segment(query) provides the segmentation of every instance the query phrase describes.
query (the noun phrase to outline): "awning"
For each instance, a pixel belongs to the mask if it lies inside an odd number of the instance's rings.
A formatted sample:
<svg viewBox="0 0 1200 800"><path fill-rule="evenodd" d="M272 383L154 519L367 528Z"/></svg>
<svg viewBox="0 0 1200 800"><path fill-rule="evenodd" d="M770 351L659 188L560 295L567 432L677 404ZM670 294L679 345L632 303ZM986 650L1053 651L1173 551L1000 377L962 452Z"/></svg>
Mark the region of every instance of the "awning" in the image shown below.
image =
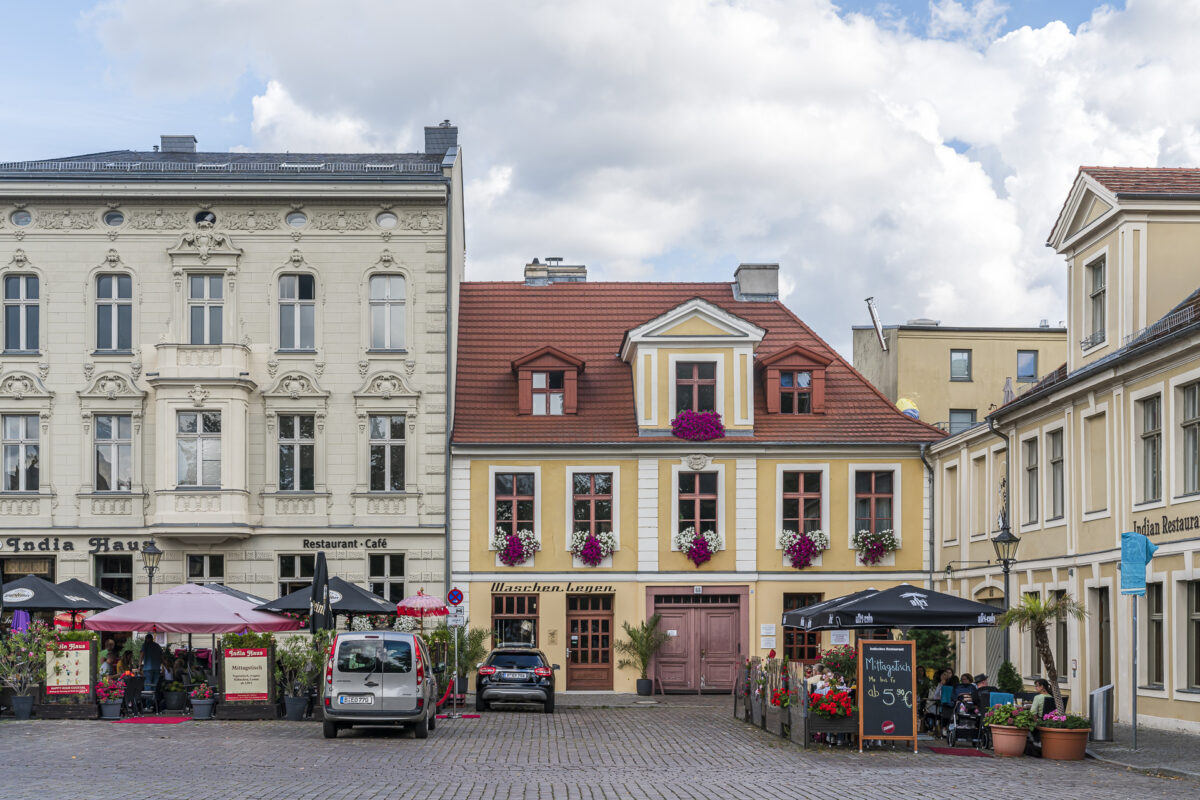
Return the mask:
<svg viewBox="0 0 1200 800"><path fill-rule="evenodd" d="M31 611L59 611L107 609L113 607L112 603L87 593L67 592L60 586L34 575L26 576L3 584L2 591L3 605L6 609Z"/></svg>
<svg viewBox="0 0 1200 800"><path fill-rule="evenodd" d="M882 628L955 630L994 626L998 620L998 609L989 605L908 584L904 584L880 591L867 590L788 612L783 615L783 626L806 630L865 629Z"/></svg>
<svg viewBox="0 0 1200 800"><path fill-rule="evenodd" d="M339 577L333 576L328 579L331 604L334 613L353 614L395 614L395 607L393 603ZM309 613L311 601L311 589L307 586L274 601L264 602L256 607L260 611Z"/></svg>
<svg viewBox="0 0 1200 800"><path fill-rule="evenodd" d="M257 610L252 603L232 594L202 585L187 584L171 588L100 613L84 621L84 627L90 630L193 633L239 633L247 630L256 632L296 630L302 626L297 620Z"/></svg>

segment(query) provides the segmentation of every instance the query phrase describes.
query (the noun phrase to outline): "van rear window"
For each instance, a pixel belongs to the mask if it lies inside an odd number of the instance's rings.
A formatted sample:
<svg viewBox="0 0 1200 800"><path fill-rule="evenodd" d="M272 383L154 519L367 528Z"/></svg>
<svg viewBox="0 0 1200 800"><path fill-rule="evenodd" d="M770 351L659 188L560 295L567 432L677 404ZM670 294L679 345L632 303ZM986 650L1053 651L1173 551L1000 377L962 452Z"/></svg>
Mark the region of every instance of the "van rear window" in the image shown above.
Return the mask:
<svg viewBox="0 0 1200 800"><path fill-rule="evenodd" d="M363 674L375 672L398 673L409 673L412 669L412 647L407 641L351 640L339 642L336 667L339 672Z"/></svg>

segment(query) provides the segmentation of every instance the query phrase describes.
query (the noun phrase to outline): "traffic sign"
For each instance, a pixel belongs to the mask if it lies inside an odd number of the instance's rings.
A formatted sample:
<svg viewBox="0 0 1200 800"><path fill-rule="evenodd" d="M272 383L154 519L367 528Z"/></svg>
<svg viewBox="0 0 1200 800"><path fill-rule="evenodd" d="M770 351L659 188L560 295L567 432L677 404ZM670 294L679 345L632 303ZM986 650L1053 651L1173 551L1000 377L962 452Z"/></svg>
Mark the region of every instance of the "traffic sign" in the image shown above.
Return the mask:
<svg viewBox="0 0 1200 800"><path fill-rule="evenodd" d="M452 588L446 598L449 605L454 606L460 606L464 599L462 591L457 588Z"/></svg>
<svg viewBox="0 0 1200 800"><path fill-rule="evenodd" d="M460 606L457 606L451 609L447 617L447 626L453 628L466 626L466 616L465 609Z"/></svg>

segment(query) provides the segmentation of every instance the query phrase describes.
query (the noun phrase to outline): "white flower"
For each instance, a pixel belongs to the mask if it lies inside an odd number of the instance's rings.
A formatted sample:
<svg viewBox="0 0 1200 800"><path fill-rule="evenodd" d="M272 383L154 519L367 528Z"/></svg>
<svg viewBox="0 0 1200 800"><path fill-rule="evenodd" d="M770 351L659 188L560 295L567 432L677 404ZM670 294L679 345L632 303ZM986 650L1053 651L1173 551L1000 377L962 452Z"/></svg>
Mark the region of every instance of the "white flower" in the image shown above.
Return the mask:
<svg viewBox="0 0 1200 800"><path fill-rule="evenodd" d="M689 550L697 535L694 528L690 526L672 535L672 547L683 552ZM721 549L721 540L716 531L706 530L700 534L705 540L711 553L715 553Z"/></svg>
<svg viewBox="0 0 1200 800"><path fill-rule="evenodd" d="M572 534L570 545L570 552L576 556L580 554L589 537L595 537L600 546L602 558L610 555L615 551L617 543L614 534L610 532L598 532L593 534L585 529Z"/></svg>
<svg viewBox="0 0 1200 800"><path fill-rule="evenodd" d="M779 533L778 541L780 548L786 550L795 543L802 537L808 538L818 550L825 550L829 548L829 535L825 532L821 530L817 530L800 533L789 530L784 530Z"/></svg>
<svg viewBox="0 0 1200 800"><path fill-rule="evenodd" d="M523 555L519 561L523 562L533 557L534 553L540 551L540 545L533 531L526 529L516 530L516 536L521 545ZM493 550L502 551L507 548L510 532L502 528L497 527L489 541L489 547Z"/></svg>
<svg viewBox="0 0 1200 800"><path fill-rule="evenodd" d="M393 625L393 630L403 632L411 632L417 629L417 623L414 618L406 616L399 616Z"/></svg>

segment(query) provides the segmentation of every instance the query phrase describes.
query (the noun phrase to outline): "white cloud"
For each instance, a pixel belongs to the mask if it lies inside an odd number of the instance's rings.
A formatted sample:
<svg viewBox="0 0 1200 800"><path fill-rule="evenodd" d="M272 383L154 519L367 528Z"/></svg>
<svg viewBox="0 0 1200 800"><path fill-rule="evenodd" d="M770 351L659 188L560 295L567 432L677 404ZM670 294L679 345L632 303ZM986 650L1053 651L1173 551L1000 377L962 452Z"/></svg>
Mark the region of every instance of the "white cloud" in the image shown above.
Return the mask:
<svg viewBox="0 0 1200 800"><path fill-rule="evenodd" d="M847 353L850 324L867 322L862 297L874 295L886 323L927 315L951 323L1026 325L1065 317L1065 269L1043 243L1079 164L1200 164L1200 66L1193 57L1200 16L1191 6L1167 0L1129 0L1127 10L1100 9L1075 32L1060 22L1000 34L1006 7L994 0L933 2L926 36L916 35L894 17L841 16L828 0L662 0L653 4L628 0L517 0L503 4L450 0L435 7L343 0L332 14L327 3L224 0L205 8L211 35L181 44L177 32L196 25L192 8L143 0L110 2L91 17L118 74L141 92L176 97L233 93L247 78L263 82L245 143L262 150L419 150L421 127L450 116L460 127L466 172L470 278L516 278L530 257L552 255L588 264L595 278L730 279L738 260L778 260L790 305L820 333Z"/></svg>

